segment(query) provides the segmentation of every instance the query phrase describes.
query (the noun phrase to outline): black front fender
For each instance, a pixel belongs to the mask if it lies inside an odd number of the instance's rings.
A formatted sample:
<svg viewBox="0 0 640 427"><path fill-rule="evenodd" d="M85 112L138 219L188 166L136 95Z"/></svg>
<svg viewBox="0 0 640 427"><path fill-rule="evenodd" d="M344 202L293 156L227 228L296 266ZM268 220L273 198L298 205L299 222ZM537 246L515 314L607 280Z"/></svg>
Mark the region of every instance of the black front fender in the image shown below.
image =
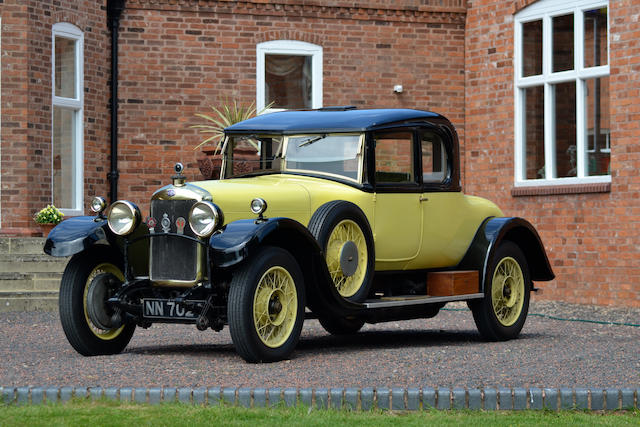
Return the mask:
<svg viewBox="0 0 640 427"><path fill-rule="evenodd" d="M531 279L535 281L548 281L554 279L554 275L540 237L534 227L526 220L516 217L487 218L479 228L471 244L461 262L455 269L460 270L478 270L481 275L481 283L484 288L488 266L496 249L503 240L508 240L518 245L526 257L530 271Z"/></svg>
<svg viewBox="0 0 640 427"><path fill-rule="evenodd" d="M320 315L335 316L341 316L352 315L361 310L362 306L346 300L340 296L334 285L327 268L322 251L316 240L304 225L294 220L287 218L270 218L263 220L239 220L227 224L220 232L213 235L210 240L210 252L212 267L220 269L232 269L246 262L250 262L253 255L263 246L277 246L289 251L299 264L304 276L307 304L311 310Z"/></svg>
<svg viewBox="0 0 640 427"><path fill-rule="evenodd" d="M71 256L84 250L97 243L108 243L107 230L107 221L96 217L83 216L79 217L73 217L66 220L54 227L47 237L44 247L44 252L49 255L58 257Z"/></svg>

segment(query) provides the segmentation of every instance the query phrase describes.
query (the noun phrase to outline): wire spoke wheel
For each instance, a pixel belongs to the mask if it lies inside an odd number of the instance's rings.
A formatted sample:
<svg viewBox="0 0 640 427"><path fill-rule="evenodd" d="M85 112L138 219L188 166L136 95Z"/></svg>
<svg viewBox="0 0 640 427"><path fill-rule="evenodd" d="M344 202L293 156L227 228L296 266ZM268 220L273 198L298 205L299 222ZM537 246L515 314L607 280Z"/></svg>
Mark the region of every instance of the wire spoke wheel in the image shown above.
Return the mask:
<svg viewBox="0 0 640 427"><path fill-rule="evenodd" d="M254 295L253 312L254 325L259 338L267 347L276 348L282 345L289 337L295 325L297 310L297 293L293 279L287 270L279 266L274 266L265 272L259 281Z"/></svg>
<svg viewBox="0 0 640 427"><path fill-rule="evenodd" d="M491 290L491 297L493 309L498 320L503 326L510 326L514 324L519 317L523 307L525 287L524 282L524 276L518 263L513 257L507 257L502 259L496 267L492 281Z"/></svg>
<svg viewBox="0 0 640 427"><path fill-rule="evenodd" d="M530 298L531 281L526 257L518 245L511 241L503 241L497 248L487 269L487 280L484 286L484 298L469 303L477 327L483 338L492 341L499 341L517 338L523 327L527 317Z"/></svg>
<svg viewBox="0 0 640 427"><path fill-rule="evenodd" d="M89 288L94 278L100 274L107 273L111 274L118 278L122 282L124 282L124 275L117 266L109 263L102 263L93 268L93 269L89 274L85 283L83 294L83 305L84 315L90 330L97 337L104 340L110 340L116 338L124 329L125 325L111 329L104 329L97 325L92 321L88 311L88 296ZM102 303L106 304L106 298Z"/></svg>
<svg viewBox="0 0 640 427"><path fill-rule="evenodd" d="M245 263L233 276L230 286L227 311L230 334L237 352L248 362L272 362L285 359L291 354L297 344L304 321L305 293L303 275L297 262L290 252L276 246L264 246L255 255L250 262Z"/></svg>
<svg viewBox="0 0 640 427"><path fill-rule="evenodd" d="M351 220L342 220L333 229L330 235L327 243L326 258L327 265L332 279L340 295L346 298L355 295L363 284L366 274L368 259L367 247L364 234L358 224Z"/></svg>

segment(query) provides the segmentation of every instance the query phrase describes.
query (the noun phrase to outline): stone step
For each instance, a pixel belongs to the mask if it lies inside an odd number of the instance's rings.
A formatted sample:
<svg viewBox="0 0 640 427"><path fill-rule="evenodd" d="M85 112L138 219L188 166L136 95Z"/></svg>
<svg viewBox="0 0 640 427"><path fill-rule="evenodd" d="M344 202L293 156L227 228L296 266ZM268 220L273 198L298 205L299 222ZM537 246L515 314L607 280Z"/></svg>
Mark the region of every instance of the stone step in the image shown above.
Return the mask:
<svg viewBox="0 0 640 427"><path fill-rule="evenodd" d="M68 262L68 258L64 257L52 257L45 254L40 255L24 254L14 255L4 254L0 256L0 273L29 273L62 272Z"/></svg>
<svg viewBox="0 0 640 427"><path fill-rule="evenodd" d="M0 312L33 311L56 311L58 308L58 291L38 292L16 292L0 291Z"/></svg>
<svg viewBox="0 0 640 427"><path fill-rule="evenodd" d="M0 238L0 254L24 255L29 254L37 255L44 254L43 247L46 239L39 237L21 237L19 238L11 237Z"/></svg>
<svg viewBox="0 0 640 427"><path fill-rule="evenodd" d="M56 291L59 289L60 281L62 277L62 273L55 272L47 273L8 273L0 273L0 291Z"/></svg>

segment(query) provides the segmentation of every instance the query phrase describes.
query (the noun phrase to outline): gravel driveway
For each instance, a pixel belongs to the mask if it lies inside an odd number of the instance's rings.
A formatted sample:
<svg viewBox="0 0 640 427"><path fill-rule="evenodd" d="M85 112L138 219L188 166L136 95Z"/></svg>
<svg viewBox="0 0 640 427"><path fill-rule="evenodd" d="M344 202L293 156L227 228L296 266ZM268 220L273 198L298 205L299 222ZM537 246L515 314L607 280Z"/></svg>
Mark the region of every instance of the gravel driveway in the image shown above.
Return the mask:
<svg viewBox="0 0 640 427"><path fill-rule="evenodd" d="M66 341L56 313L0 313L0 386L47 386L160 387L165 386L204 387L365 387L378 386L411 387L636 387L640 384L640 327L556 320L547 316L639 324L640 309L616 309L534 301L520 338L509 342L487 343L480 340L470 312L461 305L449 306L433 319L366 325L360 334L349 337L328 336L316 320L306 320L300 342L291 360L269 364L247 364L235 353L227 328L220 333L199 331L193 326L157 324L146 330L139 328L124 353L113 356L86 358L76 353Z"/></svg>

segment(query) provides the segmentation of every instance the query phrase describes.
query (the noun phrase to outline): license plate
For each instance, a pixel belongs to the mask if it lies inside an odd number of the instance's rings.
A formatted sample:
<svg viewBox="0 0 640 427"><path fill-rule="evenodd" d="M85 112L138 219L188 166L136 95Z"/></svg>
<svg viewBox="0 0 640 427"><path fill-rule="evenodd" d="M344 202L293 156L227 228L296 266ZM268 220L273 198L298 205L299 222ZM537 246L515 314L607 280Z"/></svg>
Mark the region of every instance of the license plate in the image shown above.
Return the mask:
<svg viewBox="0 0 640 427"><path fill-rule="evenodd" d="M162 299L143 299L143 315L145 318L168 319L194 319L198 317L198 315L189 310L185 309L183 306L172 300Z"/></svg>

